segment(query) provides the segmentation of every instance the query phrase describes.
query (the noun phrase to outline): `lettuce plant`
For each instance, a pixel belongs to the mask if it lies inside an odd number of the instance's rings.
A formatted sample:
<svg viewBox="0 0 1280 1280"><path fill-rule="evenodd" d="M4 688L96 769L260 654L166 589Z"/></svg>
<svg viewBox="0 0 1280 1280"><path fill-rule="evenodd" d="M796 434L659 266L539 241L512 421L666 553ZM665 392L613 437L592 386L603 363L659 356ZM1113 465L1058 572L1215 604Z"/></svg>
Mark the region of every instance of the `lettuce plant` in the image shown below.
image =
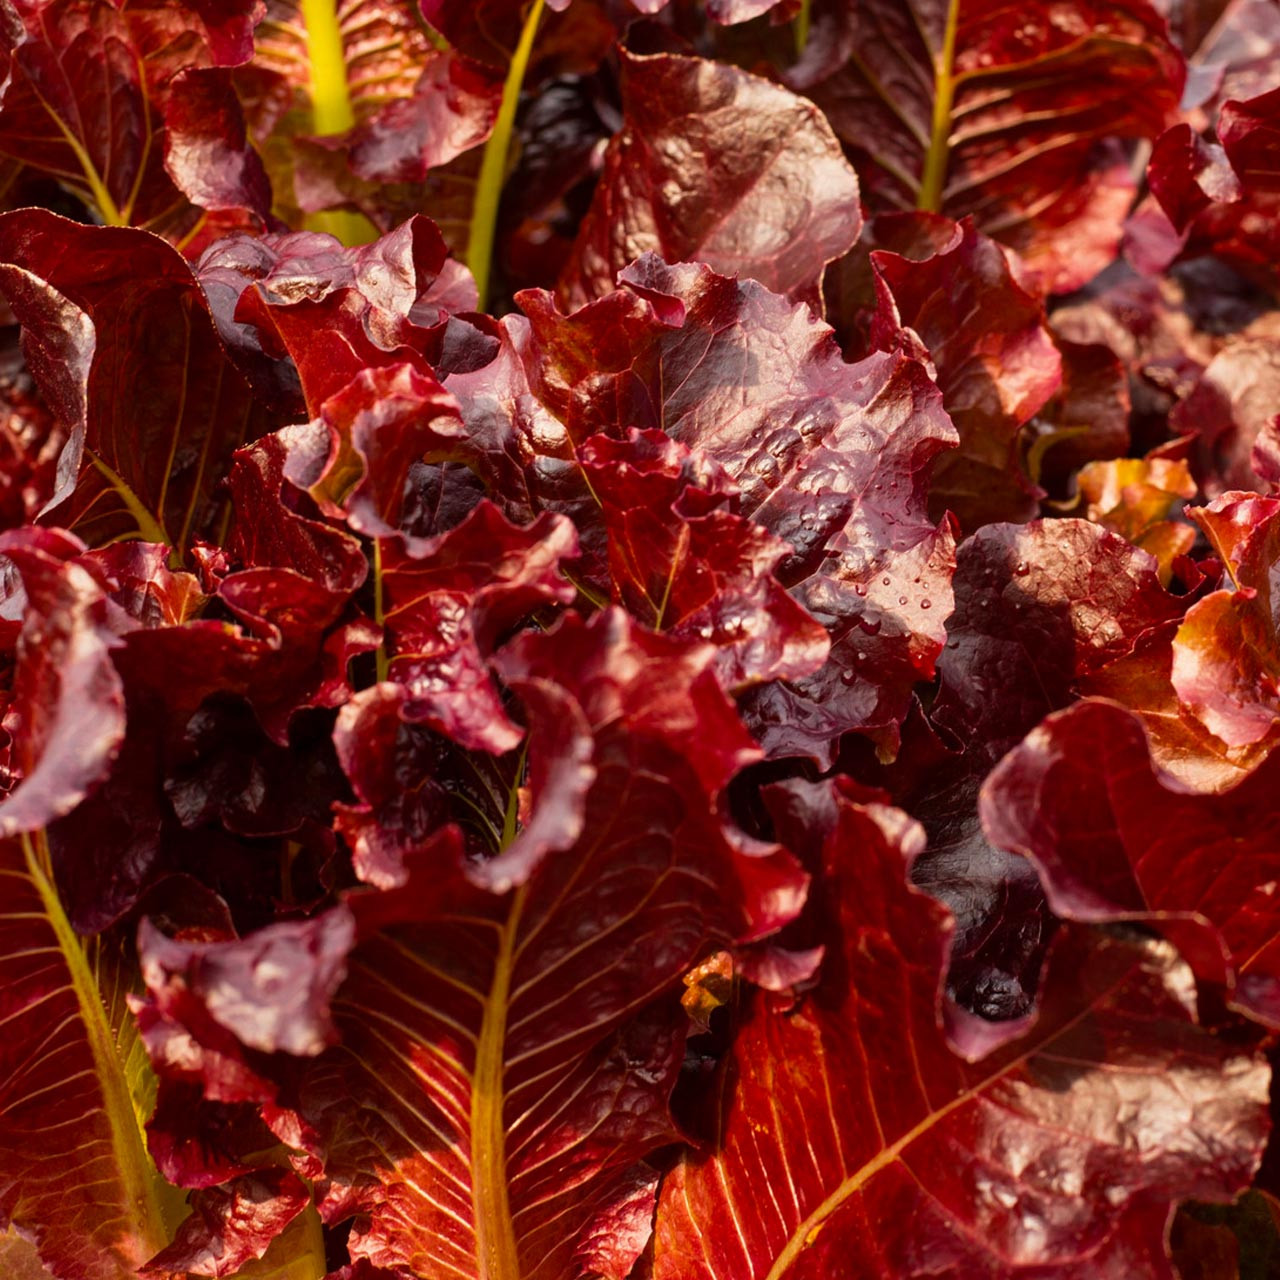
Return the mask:
<svg viewBox="0 0 1280 1280"><path fill-rule="evenodd" d="M1259 1277L1280 1267L1280 1166L1269 1144L1280 991L1280 13L1270 1L1026 0L475 0L0 0L0 1274L27 1280L843 1280Z"/></svg>

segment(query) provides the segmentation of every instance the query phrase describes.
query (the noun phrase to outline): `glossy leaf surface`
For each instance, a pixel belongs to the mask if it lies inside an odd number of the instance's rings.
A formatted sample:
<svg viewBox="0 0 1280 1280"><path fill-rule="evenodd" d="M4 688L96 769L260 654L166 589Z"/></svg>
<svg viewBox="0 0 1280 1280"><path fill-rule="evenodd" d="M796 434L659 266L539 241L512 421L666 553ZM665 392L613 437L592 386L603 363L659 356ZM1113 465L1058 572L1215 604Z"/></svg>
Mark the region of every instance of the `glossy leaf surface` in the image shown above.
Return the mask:
<svg viewBox="0 0 1280 1280"><path fill-rule="evenodd" d="M885 3L832 5L819 20L807 55L791 78L822 107L849 149L874 209L921 209L974 217L980 230L1019 250L1044 286L1063 292L1090 278L1113 256L1133 188L1119 157L1097 149L1100 140L1112 137L1155 137L1169 124L1182 84L1183 66L1154 9L1141 2L1096 3L1070 8L1039 2L1014 11L982 0Z"/></svg>
<svg viewBox="0 0 1280 1280"><path fill-rule="evenodd" d="M823 114L804 100L775 85L725 66L693 58L625 56L622 69L623 127L610 144L591 210L586 215L560 293L574 307L613 290L618 273L640 255L651 251L669 262L700 261L719 273L756 279L773 291L797 298L817 299L825 266L853 246L861 229L858 182ZM697 120L696 132L689 134L689 120Z"/></svg>
<svg viewBox="0 0 1280 1280"><path fill-rule="evenodd" d="M1059 940L1039 1015L988 1057L991 1040L963 1015L945 1015L939 986L951 927L944 908L904 881L923 843L921 830L895 809L842 803L824 842L828 952L821 986L791 1010L756 995L746 1003L724 1086L722 1123L714 1151L687 1158L664 1187L658 1215L654 1269L656 1277L713 1277L924 1276L948 1269L976 1276L1068 1274L1086 1251L1096 1275L1172 1275L1163 1240L1173 1186L1223 1199L1252 1172L1266 1072L1244 1055L1230 1069L1238 1091L1224 1097L1215 1066L1234 1052L1194 1024L1194 983L1169 949L1074 933ZM1203 1162L1200 1133L1219 1135L1228 1112L1234 1141ZM734 1230L708 1232L710 1222L730 1222ZM1178 1044L1171 1058L1155 1047Z"/></svg>
<svg viewBox="0 0 1280 1280"><path fill-rule="evenodd" d="M83 227L34 208L5 215L0 227L0 281L25 330L24 350L45 395L71 433L58 464L59 487L51 501L61 522L96 544L123 533L184 550L192 538L216 532L223 505L215 493L233 451L262 431L261 413L217 336L207 302L187 264L176 251L142 230Z"/></svg>

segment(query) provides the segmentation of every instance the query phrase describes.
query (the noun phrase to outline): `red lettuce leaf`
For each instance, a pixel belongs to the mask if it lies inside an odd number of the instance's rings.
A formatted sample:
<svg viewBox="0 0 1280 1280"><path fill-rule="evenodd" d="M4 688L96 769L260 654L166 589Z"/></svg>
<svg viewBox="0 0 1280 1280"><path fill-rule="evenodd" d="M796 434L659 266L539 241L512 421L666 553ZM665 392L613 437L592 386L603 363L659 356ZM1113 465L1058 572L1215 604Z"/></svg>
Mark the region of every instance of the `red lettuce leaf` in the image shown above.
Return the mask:
<svg viewBox="0 0 1280 1280"><path fill-rule="evenodd" d="M438 228L426 218L416 216L376 241L348 249L327 235L307 231L259 238L227 237L207 250L196 268L225 342L258 386L277 395L282 406L297 408L291 385L297 378L308 412L316 417L325 401L367 368L406 362L416 363L422 373L431 373L427 363L439 359L450 313L472 309L476 300L474 285L464 267L449 258ZM285 356L297 373L276 367Z"/></svg>
<svg viewBox="0 0 1280 1280"><path fill-rule="evenodd" d="M141 924L138 941L139 962L152 1010L172 1018L198 1006L201 1015L251 1049L266 1053L279 1051L301 1056L318 1056L336 1037L328 1004L347 973L347 958L356 934L350 910L340 906L309 919L277 922L235 942L185 942L167 938L146 919Z"/></svg>
<svg viewBox="0 0 1280 1280"><path fill-rule="evenodd" d="M967 531L994 520L1027 519L1037 512L1037 492L1022 473L1018 450L1020 430L1062 385L1062 360L1045 325L1042 306L1015 281L1001 247L975 230L971 219L965 219L945 245L923 259L879 250L871 254L879 307L871 323L870 341L873 348L902 351L932 363L947 411L960 435L958 450L940 455L934 465L930 489L930 509L935 518L951 509Z"/></svg>
<svg viewBox="0 0 1280 1280"><path fill-rule="evenodd" d="M573 527L565 518L547 512L525 529L511 524L492 503L482 502L458 527L407 553L389 539L380 550L380 579L389 676L403 687L408 697L403 714L442 733L466 748L501 754L516 748L522 735L504 711L501 696L486 666L499 641L518 623L545 604L570 604L577 592L560 572L560 562L576 555L577 543Z"/></svg>
<svg viewBox="0 0 1280 1280"><path fill-rule="evenodd" d="M1027 426L1027 478L1057 500L1065 500L1072 491L1077 472L1088 465L1123 456L1129 448L1132 404L1125 365L1111 349L1101 343L1075 343L1055 334L1054 339L1062 364L1062 386Z"/></svg>
<svg viewBox="0 0 1280 1280"><path fill-rule="evenodd" d="M1210 593L1191 606L1173 642L1171 680L1180 700L1208 731L1231 747L1246 747L1272 738L1280 717L1280 641L1276 640L1280 616L1280 600L1272 597L1280 552L1280 500L1245 494L1225 494L1212 504L1193 513L1228 570L1231 580L1230 588Z"/></svg>
<svg viewBox="0 0 1280 1280"><path fill-rule="evenodd" d="M872 0L817 9L808 51L789 79L823 108L859 170L869 209L917 209L974 217L979 229L1020 252L1037 281L1050 291L1067 291L1086 282L1113 259L1134 187L1123 157L1098 145L1109 138L1157 137L1172 120L1183 81L1183 63L1155 10L1140 0L1094 0L1067 13L1041 0L1014 11L974 0L952 0L948 5Z"/></svg>
<svg viewBox="0 0 1280 1280"><path fill-rule="evenodd" d="M6 768L16 784L0 802L0 833L7 837L40 829L73 809L108 772L125 736L123 689L110 654L116 643L102 583L76 558L82 547L71 537L54 531L23 529L0 534L0 551L21 577L21 596L6 600L6 615L20 602L23 627L17 638L15 670L4 724L13 741Z"/></svg>
<svg viewBox="0 0 1280 1280"><path fill-rule="evenodd" d="M65 439L64 432L41 397L25 364L15 334L0 346L0 511L0 527L9 528L32 522L53 495L56 485L56 463Z"/></svg>
<svg viewBox="0 0 1280 1280"><path fill-rule="evenodd" d="M1068 703L1078 682L1128 654L1143 633L1181 615L1182 603L1161 588L1153 559L1120 537L1078 520L1043 520L1025 526L989 525L960 545L954 582L957 609L947 623L947 645L939 660L940 690L932 709L932 719L984 754L988 768L1044 716Z"/></svg>
<svg viewBox="0 0 1280 1280"><path fill-rule="evenodd" d="M176 1272L211 1277L240 1276L246 1263L263 1257L271 1243L311 1204L311 1192L291 1170L270 1168L239 1176L225 1185L199 1192L193 1198L193 1212L182 1223L173 1242L153 1258L140 1275L165 1280Z"/></svg>
<svg viewBox="0 0 1280 1280"><path fill-rule="evenodd" d="M528 824L489 856L462 860L458 829L445 826L430 840L411 834L403 888L350 896L362 938L333 1011L343 1041L307 1069L297 1091L301 1143L316 1157L307 1176L323 1176L322 1216L332 1224L355 1216L350 1253L378 1265L464 1276L501 1265L538 1278L575 1275L583 1257L601 1256L592 1224L601 1215L631 1217L650 1177L636 1172L645 1155L677 1138L666 1104L682 1056L679 1012L651 1004L679 989L680 975L719 944L766 935L796 914L805 878L783 850L752 843L725 825L720 797L733 772L759 756L713 677L714 649L645 633L614 610L585 624L570 615L552 633L521 635L500 657L501 670L529 716L532 790L492 817L510 833L517 813ZM579 776L567 792L554 773L566 766Z"/></svg>
<svg viewBox="0 0 1280 1280"><path fill-rule="evenodd" d="M672 55L639 57L623 53L621 77L623 124L607 150L599 183L560 285L560 296L570 309L613 291L618 273L642 253L652 252L670 262L700 260L721 274L754 278L776 293L816 302L826 266L856 243L861 227L858 182L825 118L813 105L778 86L723 64Z"/></svg>
<svg viewBox="0 0 1280 1280"><path fill-rule="evenodd" d="M224 508L217 488L235 449L265 429L264 415L218 339L206 300L189 267L175 250L143 230L81 226L41 210L29 209L0 216L0 283L24 328L23 350L47 402L72 433L58 463L58 490L50 501L60 521L96 545L126 534L185 550L194 538L215 534Z"/></svg>
<svg viewBox="0 0 1280 1280"><path fill-rule="evenodd" d="M1084 514L1089 521L1117 534L1157 558L1162 585L1169 586L1177 558L1191 553L1197 535L1191 523L1175 518L1184 501L1195 497L1196 487L1186 463L1180 460L1119 458L1114 460L1089 462L1078 474L1079 494L1086 504Z"/></svg>
<svg viewBox="0 0 1280 1280"><path fill-rule="evenodd" d="M1161 268L1179 254L1189 257L1211 252L1275 285L1274 266L1277 249L1275 222L1280 206L1280 88L1254 98L1224 103L1215 127L1220 146L1208 142L1184 123L1160 137L1147 170L1152 191L1178 238L1154 265Z"/></svg>
<svg viewBox="0 0 1280 1280"><path fill-rule="evenodd" d="M1038 1016L1003 1030L995 1042L972 1018L939 1007L952 925L945 909L905 881L924 840L919 828L895 809L844 801L823 843L827 953L821 985L790 1008L762 995L745 997L723 1087L722 1119L713 1152L686 1155L664 1184L657 1218L654 1275L660 1280L828 1277L833 1274L926 1276L948 1271L968 1276L1067 1275L1086 1257L1091 1275L1173 1277L1164 1238L1175 1204L1187 1194L1226 1200L1252 1177L1266 1133L1267 1068L1262 1061L1195 1026L1194 983L1168 946L1067 931L1055 946Z"/></svg>
<svg viewBox="0 0 1280 1280"><path fill-rule="evenodd" d="M1176 944L1201 979L1224 985L1233 1006L1273 1027L1280 1024L1280 911L1275 902L1279 862L1274 839L1277 775L1271 762L1224 796L1190 794L1154 769L1140 723L1119 706L1092 698L1049 718L1002 761L985 784L981 805L984 825L993 843L1031 858L1042 878L1053 910L1064 918L1095 921L1139 920L1153 924Z"/></svg>
<svg viewBox="0 0 1280 1280"><path fill-rule="evenodd" d="M148 1157L135 1108L145 1106L145 1093L132 1051L136 1044L123 999L128 979L100 946L83 942L72 931L58 900L45 846L39 835L0 842L0 986L6 1034L0 1044L0 1224L15 1225L34 1240L43 1263L57 1280L132 1280L140 1266L169 1239L170 1204Z"/></svg>
<svg viewBox="0 0 1280 1280"><path fill-rule="evenodd" d="M649 255L624 272L619 290L565 317L542 292L520 295L528 320L509 316L502 324L503 346L492 365L447 379L479 454L476 466L497 496L520 518L545 507L570 513L601 573L607 553L596 507L581 476L580 448L596 432L622 440L630 428L658 429L721 466L739 488L736 511L792 545L776 576L832 635L831 657L819 673L792 683L775 683L749 696L747 715L769 754L810 754L829 761L833 739L851 729L893 737L916 681L928 678L944 638L941 623L949 608L952 535L948 524L931 525L924 510L928 466L955 438L937 391L918 362L898 354L878 353L856 365L845 364L828 326L753 282L735 282L697 265L669 267Z"/></svg>
<svg viewBox="0 0 1280 1280"><path fill-rule="evenodd" d="M600 507L607 533L611 595L643 623L685 639L710 641L722 649L718 667L724 686L732 691L769 680L802 678L821 666L830 648L826 631L783 589L773 572L790 551L789 545L752 521L723 508L738 489L716 466L657 430L632 431L624 442L600 434L587 440L580 453L580 464Z"/></svg>
<svg viewBox="0 0 1280 1280"><path fill-rule="evenodd" d="M67 183L109 225L144 226L185 245L197 235L208 213L231 214L230 225L263 225L271 199L261 161L247 142L244 121L232 87L230 67L247 59L255 5L243 0L211 10L152 2L119 6L104 0L48 0L42 3L6 3L0 67L5 83L0 102L0 152Z"/></svg>
<svg viewBox="0 0 1280 1280"><path fill-rule="evenodd" d="M1248 489L1263 492L1268 487L1255 465L1253 449L1275 416L1280 400L1280 335L1254 327L1228 341L1206 366L1193 387L1168 416L1171 430L1190 437L1190 460L1201 489L1212 499L1229 490Z"/></svg>
<svg viewBox="0 0 1280 1280"><path fill-rule="evenodd" d="M957 1006L991 1022L1009 1022L1033 1011L1047 945L1056 927L1035 871L1025 859L993 847L984 835L978 813L978 792L990 765L990 756L981 740L956 745L950 735L932 726L918 705L904 723L899 754L887 765L872 757L866 742L847 740L837 766L842 774L883 789L889 800L921 823L928 845L911 867L911 881L949 908L955 923L946 975L946 994Z"/></svg>
<svg viewBox="0 0 1280 1280"><path fill-rule="evenodd" d="M1176 621L1141 636L1130 653L1079 682L1079 693L1120 702L1141 720L1148 737L1152 755L1160 770L1184 786L1197 791L1219 793L1230 790L1250 774L1274 749L1280 735L1264 737L1261 741L1233 748L1214 735L1179 697L1172 681L1174 640L1180 624Z"/></svg>
<svg viewBox="0 0 1280 1280"><path fill-rule="evenodd" d="M301 225L301 212L347 202L310 198L322 187L363 177L366 211L382 224L377 185L409 180L484 141L493 126L502 84L487 68L437 47L415 6L379 0L346 0L328 7L332 16L294 0L272 0L254 34L252 60L237 69L234 77L255 138L272 178L277 209L292 226ZM362 233L371 230L366 222L331 220L323 229Z"/></svg>
<svg viewBox="0 0 1280 1280"><path fill-rule="evenodd" d="M439 465L452 458L465 458L470 454L458 404L433 376L408 363L364 370L324 402L319 418L329 437L327 455L298 453L288 472L295 484L308 490L328 516L344 518L351 528L373 538L404 534L406 545L418 554L422 537L457 523L478 497L475 482L459 479L463 468Z"/></svg>

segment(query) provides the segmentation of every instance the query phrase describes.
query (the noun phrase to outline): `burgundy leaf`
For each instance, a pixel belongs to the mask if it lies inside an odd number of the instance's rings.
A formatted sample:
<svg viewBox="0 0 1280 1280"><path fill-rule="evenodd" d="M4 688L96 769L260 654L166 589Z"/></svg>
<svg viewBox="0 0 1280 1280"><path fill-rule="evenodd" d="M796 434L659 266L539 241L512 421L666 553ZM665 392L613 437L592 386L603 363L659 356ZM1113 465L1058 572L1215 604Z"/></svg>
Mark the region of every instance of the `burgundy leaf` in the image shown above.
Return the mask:
<svg viewBox="0 0 1280 1280"><path fill-rule="evenodd" d="M1280 500L1245 494L1225 494L1214 503L1193 513L1228 569L1232 589L1213 592L1190 607L1173 643L1172 683L1181 700L1211 733L1231 747L1248 746L1269 737L1280 718L1280 641L1276 640L1280 617L1280 598L1273 597L1280 546Z"/></svg>
<svg viewBox="0 0 1280 1280"><path fill-rule="evenodd" d="M895 809L844 802L824 845L827 955L821 985L791 1008L760 995L746 997L724 1084L722 1120L713 1152L686 1155L664 1185L657 1218L654 1275L660 1280L826 1277L835 1274L923 1277L947 1272L969 1276L1070 1275L1087 1256L1090 1274L1119 1278L1140 1274L1173 1278L1164 1238L1174 1205L1188 1193L1224 1201L1251 1178L1263 1142L1268 1071L1262 1062L1196 1027L1194 982L1168 946L1068 931L1055 948L1039 1013L994 1042L969 1015L946 1012L939 1005L952 921L941 906L905 882L924 840L919 828Z"/></svg>
<svg viewBox="0 0 1280 1280"><path fill-rule="evenodd" d="M613 291L617 274L635 258L652 251L669 262L700 260L720 274L754 278L776 293L816 301L825 267L855 244L861 227L858 182L826 120L816 108L781 87L722 64L671 55L638 57L624 53L622 71L623 125L606 154L603 173L560 286L562 299L572 308Z"/></svg>
<svg viewBox="0 0 1280 1280"><path fill-rule="evenodd" d="M1100 343L1076 343L1055 335L1055 343L1062 361L1062 384L1058 391L1032 419L1025 431L1029 444L1026 462L1027 478L1058 500L1072 492L1072 483L1081 468L1124 455L1130 446L1131 397L1126 366L1111 349Z"/></svg>
<svg viewBox="0 0 1280 1280"><path fill-rule="evenodd" d="M1162 137L1152 153L1148 174L1152 191L1181 241L1172 247L1186 256L1212 252L1272 282L1277 243L1273 224L1280 205L1280 89L1273 89L1254 98L1224 104L1215 127L1220 147L1194 134L1189 125L1178 125Z"/></svg>
<svg viewBox="0 0 1280 1280"><path fill-rule="evenodd" d="M306 1145L324 1176L321 1213L330 1224L355 1216L350 1252L377 1265L468 1277L498 1267L539 1279L580 1274L582 1259L602 1255L596 1224L603 1214L635 1223L646 1179L636 1168L648 1153L676 1138L666 1101L681 1059L680 1017L651 1002L678 989L681 974L716 945L765 935L796 914L805 879L784 851L751 843L725 825L719 798L733 772L759 756L713 677L714 650L646 633L612 610L586 625L570 615L552 633L522 635L501 656L502 673L530 716L531 795L507 803L528 825L488 858L460 861L461 837L452 826L407 850L408 879L402 888L350 896L363 938L333 1010L343 1041L306 1071L298 1096ZM555 777L565 721L584 749L577 770L588 786L567 797ZM614 1238L610 1268L623 1275L644 1241L634 1229L629 1246Z"/></svg>
<svg viewBox="0 0 1280 1280"><path fill-rule="evenodd" d="M566 317L540 292L520 295L528 320L509 316L503 323L503 348L492 366L447 380L481 456L477 467L514 514L546 507L567 512L584 531L583 548L603 561L607 549L587 534L598 525L577 452L593 433L623 439L630 428L659 429L723 467L740 489L736 511L791 544L792 552L776 575L832 636L831 656L821 672L790 684L775 683L749 697L748 715L770 754L809 754L828 760L833 739L853 728L892 738L916 681L930 677L950 602L951 530L930 524L924 509L929 463L955 439L937 391L916 360L881 352L852 367L843 361L829 329L807 311L750 282L734 282L699 266L668 267L648 256L623 273L620 289Z"/></svg>
<svg viewBox="0 0 1280 1280"><path fill-rule="evenodd" d="M193 1199L193 1212L181 1225L174 1241L152 1259L140 1274L161 1280L177 1272L212 1277L239 1276L245 1263L261 1258L273 1240L310 1205L311 1193L294 1172L286 1169L267 1169L240 1176L225 1185L198 1192Z"/></svg>
<svg viewBox="0 0 1280 1280"><path fill-rule="evenodd" d="M1224 796L1189 793L1153 769L1141 725L1120 706L1092 698L1049 718L1003 760L987 781L981 803L984 826L995 844L1030 858L1041 875L1053 910L1064 918L1094 921L1141 920L1155 925L1177 945L1200 978L1226 986L1233 1005L1272 1027L1280 1023L1280 911L1275 902L1280 858L1275 845L1277 777L1271 762Z"/></svg>
<svg viewBox="0 0 1280 1280"><path fill-rule="evenodd" d="M501 698L486 665L500 639L520 621L543 605L571 603L576 592L560 571L560 561L573 558L578 545L570 522L547 512L526 529L510 524L492 504L483 501L460 526L423 546L406 552L389 540L381 551L381 585L390 677L401 684L409 697L406 716L450 737L467 748L500 754L516 747L521 736L504 711Z"/></svg>
<svg viewBox="0 0 1280 1280"><path fill-rule="evenodd" d="M968 532L987 521L1027 519L1037 511L1037 492L1022 474L1017 449L1020 430L1062 385L1062 360L1044 323L1042 306L1015 282L1001 247L975 230L971 219L965 219L945 246L923 260L881 250L871 253L879 304L871 325L871 346L884 350L898 349L932 362L947 411L960 435L959 449L940 456L933 467L930 509L935 518L950 509Z"/></svg>
<svg viewBox="0 0 1280 1280"><path fill-rule="evenodd" d="M286 355L295 366L308 411L315 417L325 401L368 367L434 359L439 353L449 314L475 307L475 289L466 270L450 259L438 229L427 218L415 217L375 242L348 249L329 236L309 231L256 238L230 237L216 243L201 257L197 271L224 340L249 373L287 403L290 378L274 364Z"/></svg>
<svg viewBox="0 0 1280 1280"><path fill-rule="evenodd" d="M293 226L301 225L300 208L323 207L306 202L307 191L315 186L314 171L329 164L354 179L353 168L366 170L381 183L397 180L391 174L442 164L451 155L484 141L492 126L501 86L486 68L435 47L416 6L385 0L345 0L317 9L296 0L269 0L265 18L255 30L251 60L234 74L255 141L264 156L278 206ZM371 232L370 225L362 220L332 223L326 229Z"/></svg>
<svg viewBox="0 0 1280 1280"><path fill-rule="evenodd" d="M985 527L959 547L955 579L956 611L947 624L948 644L938 662L942 685L932 713L936 721L982 751L989 767L1048 713L1068 703L1076 683L1128 654L1142 633L1180 615L1181 604L1162 589L1153 559L1118 536L1080 520L1045 520L1024 526L998 525Z"/></svg>
<svg viewBox="0 0 1280 1280"><path fill-rule="evenodd" d="M859 168L869 209L918 209L973 216L979 229L1020 252L1037 281L1050 291L1069 291L1091 278L1113 258L1134 187L1122 155L1098 144L1109 138L1157 137L1171 121L1183 81L1183 64L1156 12L1141 0L1093 0L1065 14L1046 0L1011 10L973 0L953 0L949 5L874 0L817 9L808 51L789 79L823 108Z"/></svg>
<svg viewBox="0 0 1280 1280"><path fill-rule="evenodd" d="M493 130L502 95L502 77L491 68L451 52L433 53L417 64L422 69L410 95L389 100L339 141L323 140L324 149L343 153L354 175L367 182L387 184L423 182L429 172L484 142Z"/></svg>
<svg viewBox="0 0 1280 1280"><path fill-rule="evenodd" d="M659 431L632 432L624 442L598 435L585 442L579 459L600 506L607 531L612 594L639 620L683 638L708 640L722 649L718 665L725 688L733 690L768 680L801 678L821 666L830 648L826 632L783 588L772 572L790 552L789 545L753 522L722 508L738 489L716 466Z"/></svg>
<svg viewBox="0 0 1280 1280"><path fill-rule="evenodd" d="M459 408L453 397L430 375L409 364L362 370L349 384L325 400L319 417L330 438L330 452L322 471L314 477L298 465L290 468L290 478L307 488L330 516L344 516L352 528L369 536L384 537L403 532L416 550L415 535L433 532L440 512L432 491L447 484L438 461L470 454Z"/></svg>
<svg viewBox="0 0 1280 1280"><path fill-rule="evenodd" d="M35 1242L42 1261L56 1280L133 1280L137 1269L168 1240L169 1203L146 1152L135 1108L146 1103L130 1091L141 1079L126 1073L125 1062L136 1044L122 995L128 984L98 944L86 944L74 934L60 905L42 837L25 836L0 842L0 989L6 1036L0 1042L0 1222L14 1225Z"/></svg>
<svg viewBox="0 0 1280 1280"><path fill-rule="evenodd" d="M59 487L51 501L60 521L97 545L126 534L185 550L193 538L214 532L223 503L215 491L234 449L263 431L264 416L218 340L206 301L188 265L176 251L143 230L79 226L41 210L29 209L0 216L0 284L24 327L24 352L50 406L71 433L58 465Z"/></svg>
<svg viewBox="0 0 1280 1280"><path fill-rule="evenodd" d="M53 0L47 3L6 3L0 54L5 86L0 103L0 151L68 183L108 225L144 226L179 242L195 236L205 211L233 211L239 221L263 225L271 195L260 159L247 144L244 120L231 85L229 67L247 58L254 3L237 0L205 15L198 6L178 7L152 0L121 6L105 0Z"/></svg>
<svg viewBox="0 0 1280 1280"><path fill-rule="evenodd" d="M358 540L318 518L319 511L306 512L307 503L299 479L318 467L327 454L327 434L311 425L285 427L235 454L228 478L235 512L228 534L228 548L245 567L286 569L325 588L338 600L344 600L365 581L368 566Z"/></svg>
<svg viewBox="0 0 1280 1280"><path fill-rule="evenodd" d="M300 1055L317 1055L335 1038L327 1005L346 973L346 957L354 938L351 912L341 907L305 921L281 921L235 942L193 943L168 939L144 919L139 934L139 959L152 1006L162 1014L170 1014L195 1001L208 1018L251 1048L267 1053L280 1051Z"/></svg>
<svg viewBox="0 0 1280 1280"><path fill-rule="evenodd" d="M56 464L66 436L41 396L22 357L16 332L0 348L0 523L5 529L32 522L52 497L57 483Z"/></svg>
<svg viewBox="0 0 1280 1280"><path fill-rule="evenodd" d="M5 723L15 742L7 765L17 784L0 802L0 832L5 837L39 830L75 807L109 770L126 732L121 681L110 659L115 643L102 584L76 557L83 547L67 534L30 528L0 534L0 551L20 574L24 599L13 686Z"/></svg>
<svg viewBox="0 0 1280 1280"><path fill-rule="evenodd" d="M1205 495L1214 498L1229 490L1244 489L1264 491L1266 486L1254 467L1252 450L1280 406L1280 333L1247 333L1226 344L1209 363L1195 385L1170 414L1170 427L1178 433L1191 436L1191 463Z"/></svg>

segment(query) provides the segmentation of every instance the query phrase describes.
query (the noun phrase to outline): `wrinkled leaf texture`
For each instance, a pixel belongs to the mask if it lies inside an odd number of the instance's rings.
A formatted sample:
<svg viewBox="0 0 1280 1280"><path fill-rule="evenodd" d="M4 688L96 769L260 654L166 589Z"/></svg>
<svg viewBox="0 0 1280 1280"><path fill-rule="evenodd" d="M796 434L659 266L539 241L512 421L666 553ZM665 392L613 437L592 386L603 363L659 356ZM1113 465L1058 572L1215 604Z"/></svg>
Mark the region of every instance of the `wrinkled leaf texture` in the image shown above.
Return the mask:
<svg viewBox="0 0 1280 1280"><path fill-rule="evenodd" d="M1183 1194L1227 1200L1251 1175L1265 1127L1266 1067L1197 1027L1192 976L1168 946L1065 932L1055 947L1038 1013L999 1032L943 1004L941 981L952 927L946 909L904 881L924 835L903 813L880 805L823 801L792 783L790 821L821 831L827 898L825 937L829 943L821 984L791 1010L756 992L745 998L724 1081L719 1142L707 1155L688 1154L662 1188L653 1270L658 1280L938 1275L1006 1276L1085 1267L1097 1276L1173 1276L1163 1240L1173 1206ZM1211 1174L1201 1156L1209 1140L1220 1162Z"/></svg>
<svg viewBox="0 0 1280 1280"><path fill-rule="evenodd" d="M1099 145L1104 138L1155 138L1172 122L1184 76L1182 60L1155 9L1140 0L1066 5L1047 0L1013 8L983 0L872 0L817 9L809 49L789 79L817 102L849 149L873 210L916 208L975 218L977 228L1019 251L1035 279L1052 291L1066 291L1086 282L1113 258L1134 187L1122 155Z"/></svg>

